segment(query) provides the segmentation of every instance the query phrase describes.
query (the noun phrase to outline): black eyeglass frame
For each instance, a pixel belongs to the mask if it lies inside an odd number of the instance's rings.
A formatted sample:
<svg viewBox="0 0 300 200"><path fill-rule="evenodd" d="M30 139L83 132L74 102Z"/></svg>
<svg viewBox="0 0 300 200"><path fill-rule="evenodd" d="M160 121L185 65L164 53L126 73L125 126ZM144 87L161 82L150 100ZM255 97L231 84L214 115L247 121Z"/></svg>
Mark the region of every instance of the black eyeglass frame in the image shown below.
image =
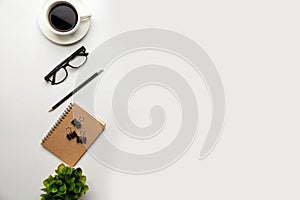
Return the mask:
<svg viewBox="0 0 300 200"><path fill-rule="evenodd" d="M68 76L68 72L66 68L68 66L75 69L80 67L87 61L87 57L89 53L86 52L86 48L83 46L81 47L68 57L59 64L50 72L44 77L45 81L50 82L51 82L51 85L56 85L62 83ZM86 58L84 62L80 65L77 67L75 67L69 64L69 62L73 60L73 59L78 56L85 56ZM55 82L55 77L57 72L63 68L65 70L66 74L65 78L62 80L58 82ZM51 81L50 77L52 77L53 75L53 79Z"/></svg>

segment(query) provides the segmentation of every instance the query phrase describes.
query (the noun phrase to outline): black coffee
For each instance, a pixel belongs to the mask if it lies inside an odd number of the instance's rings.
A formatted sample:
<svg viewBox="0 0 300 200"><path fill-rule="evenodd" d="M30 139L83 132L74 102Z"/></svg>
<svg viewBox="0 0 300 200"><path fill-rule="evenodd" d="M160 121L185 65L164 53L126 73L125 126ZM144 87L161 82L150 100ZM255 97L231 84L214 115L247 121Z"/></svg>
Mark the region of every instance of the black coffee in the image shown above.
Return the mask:
<svg viewBox="0 0 300 200"><path fill-rule="evenodd" d="M75 9L72 5L65 3L61 3L56 5L50 10L49 15L49 21L52 27L56 30L62 32L66 32L71 30L75 27L78 20L78 15Z"/></svg>

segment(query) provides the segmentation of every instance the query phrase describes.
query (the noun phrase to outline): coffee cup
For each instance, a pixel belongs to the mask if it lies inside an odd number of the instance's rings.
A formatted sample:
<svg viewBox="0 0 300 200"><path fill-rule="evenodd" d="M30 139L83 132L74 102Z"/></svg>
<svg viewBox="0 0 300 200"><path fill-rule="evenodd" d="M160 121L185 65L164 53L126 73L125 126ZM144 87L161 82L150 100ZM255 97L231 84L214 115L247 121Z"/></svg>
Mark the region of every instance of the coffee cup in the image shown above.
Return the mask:
<svg viewBox="0 0 300 200"><path fill-rule="evenodd" d="M81 4L76 3L76 1L68 0L53 0L49 5L46 12L46 23L49 30L54 33L58 35L68 35L72 34L77 31L80 26L81 21L89 20L91 16L90 12L85 8L84 7L83 9Z"/></svg>

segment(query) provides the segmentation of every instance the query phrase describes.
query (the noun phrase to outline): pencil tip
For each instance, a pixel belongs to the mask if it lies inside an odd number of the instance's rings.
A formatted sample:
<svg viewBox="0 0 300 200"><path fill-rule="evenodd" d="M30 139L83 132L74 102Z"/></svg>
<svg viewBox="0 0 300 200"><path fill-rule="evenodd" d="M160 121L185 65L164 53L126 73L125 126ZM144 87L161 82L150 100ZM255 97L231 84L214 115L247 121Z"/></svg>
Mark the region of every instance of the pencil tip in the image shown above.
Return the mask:
<svg viewBox="0 0 300 200"><path fill-rule="evenodd" d="M48 111L51 112L55 109L52 108Z"/></svg>

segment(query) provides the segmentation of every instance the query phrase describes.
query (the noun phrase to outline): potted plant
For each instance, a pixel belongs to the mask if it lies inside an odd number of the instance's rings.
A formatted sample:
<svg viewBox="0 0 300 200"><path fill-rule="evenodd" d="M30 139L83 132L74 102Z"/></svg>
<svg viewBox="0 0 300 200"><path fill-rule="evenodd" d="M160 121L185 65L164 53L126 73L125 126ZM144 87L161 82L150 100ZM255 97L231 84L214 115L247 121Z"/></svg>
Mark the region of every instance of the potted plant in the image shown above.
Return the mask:
<svg viewBox="0 0 300 200"><path fill-rule="evenodd" d="M82 175L82 169L80 168L73 168L63 165L65 164L60 164L56 170L55 169L56 175L54 176L50 175L48 178L43 181L43 185L46 187L41 190L45 193L40 195L42 200L77 200L81 197L85 195L85 194L89 188L85 183L86 183L86 176Z"/></svg>

